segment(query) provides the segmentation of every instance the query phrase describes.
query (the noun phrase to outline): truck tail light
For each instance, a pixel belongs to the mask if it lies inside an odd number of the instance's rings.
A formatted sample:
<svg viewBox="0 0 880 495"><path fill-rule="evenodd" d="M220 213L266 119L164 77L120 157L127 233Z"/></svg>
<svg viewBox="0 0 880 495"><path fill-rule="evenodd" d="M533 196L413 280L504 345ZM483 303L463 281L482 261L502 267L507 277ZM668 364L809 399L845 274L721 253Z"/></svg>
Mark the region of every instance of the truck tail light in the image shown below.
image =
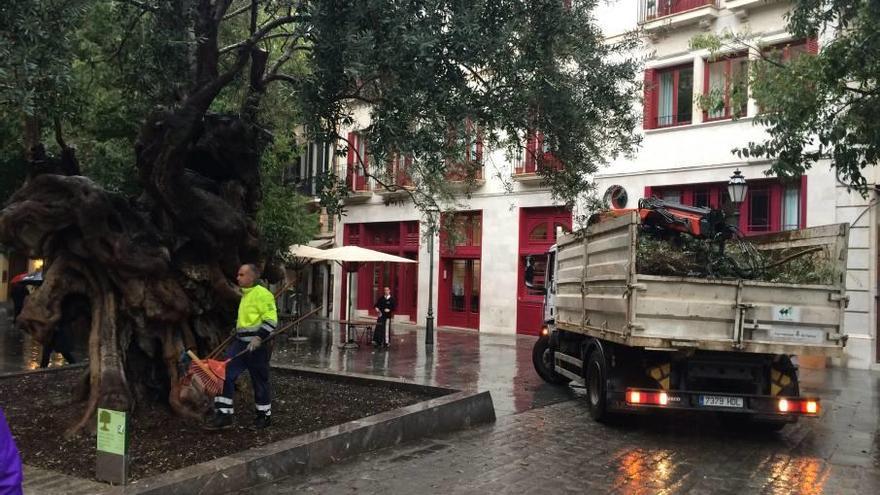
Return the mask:
<svg viewBox="0 0 880 495"><path fill-rule="evenodd" d="M665 392L631 390L627 390L626 396L626 400L629 405L643 405L666 406L669 401L668 394Z"/></svg>
<svg viewBox="0 0 880 495"><path fill-rule="evenodd" d="M819 401L815 399L786 399L785 398L777 400L777 408L779 412L786 413L790 413L816 415L820 410Z"/></svg>
<svg viewBox="0 0 880 495"><path fill-rule="evenodd" d="M778 402L778 410L781 412L788 412L789 410L790 405L787 399L780 399Z"/></svg>

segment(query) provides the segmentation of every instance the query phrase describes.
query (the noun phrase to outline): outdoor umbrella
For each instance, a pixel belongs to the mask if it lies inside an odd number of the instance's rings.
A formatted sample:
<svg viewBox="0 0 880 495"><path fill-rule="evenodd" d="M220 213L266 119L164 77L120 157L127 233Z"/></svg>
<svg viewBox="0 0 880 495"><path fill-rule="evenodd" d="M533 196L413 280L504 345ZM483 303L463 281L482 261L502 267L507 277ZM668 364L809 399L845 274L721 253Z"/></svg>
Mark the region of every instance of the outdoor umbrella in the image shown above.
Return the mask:
<svg viewBox="0 0 880 495"><path fill-rule="evenodd" d="M323 250L319 253L315 253L312 259L331 261L355 263L368 262L416 263L417 261L385 253L356 246L344 246L327 250ZM350 320L351 318L351 299L352 271L348 272L348 289L349 299L346 316Z"/></svg>
<svg viewBox="0 0 880 495"><path fill-rule="evenodd" d="M325 251L323 250L306 245L300 245L296 244L289 247L289 255L299 258L314 258L321 255Z"/></svg>

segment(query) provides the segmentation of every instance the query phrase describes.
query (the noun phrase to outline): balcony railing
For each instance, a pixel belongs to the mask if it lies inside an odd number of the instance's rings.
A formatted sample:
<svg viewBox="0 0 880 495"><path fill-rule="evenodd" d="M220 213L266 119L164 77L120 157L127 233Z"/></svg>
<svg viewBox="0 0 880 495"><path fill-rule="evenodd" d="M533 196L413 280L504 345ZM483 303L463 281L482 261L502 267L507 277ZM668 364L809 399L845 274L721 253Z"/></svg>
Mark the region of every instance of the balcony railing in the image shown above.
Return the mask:
<svg viewBox="0 0 880 495"><path fill-rule="evenodd" d="M659 18L681 13L707 6L711 6L718 7L719 0L641 0L639 3L639 22L644 23Z"/></svg>

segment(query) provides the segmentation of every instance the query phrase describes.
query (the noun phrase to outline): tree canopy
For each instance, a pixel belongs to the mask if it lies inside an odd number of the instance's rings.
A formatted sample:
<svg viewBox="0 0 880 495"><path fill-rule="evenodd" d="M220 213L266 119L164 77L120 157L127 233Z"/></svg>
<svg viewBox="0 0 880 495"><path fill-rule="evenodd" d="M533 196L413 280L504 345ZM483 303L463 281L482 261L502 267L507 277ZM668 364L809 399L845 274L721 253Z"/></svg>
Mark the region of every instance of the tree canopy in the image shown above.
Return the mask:
<svg viewBox="0 0 880 495"><path fill-rule="evenodd" d="M364 173L394 189L383 165L394 156L412 157L413 205L431 211L453 198L449 175L474 178L474 146L522 151L525 136L540 132L555 164L541 169L558 200L570 204L593 189L589 176L614 155L630 151L635 144L636 61L628 57L635 40L606 43L590 14L597 0L431 0L123 0L17 1L3 3L0 56L0 131L19 147L21 159L7 142L1 150L6 164L26 162L24 182L0 213L0 241L45 260L44 284L29 298L18 324L45 343L60 319L64 298L85 297L91 304L89 403L74 432L88 424L98 405L127 410L148 393L165 392L175 412L197 415L206 404L191 397L180 377L179 360L183 348L207 352L229 331L237 295L233 282L239 264L254 261L271 267L290 243L307 239L316 223L278 176L299 154L305 139L345 145L361 111L371 116L363 129L374 165L359 161ZM331 178L322 201L338 213L340 178Z"/></svg>

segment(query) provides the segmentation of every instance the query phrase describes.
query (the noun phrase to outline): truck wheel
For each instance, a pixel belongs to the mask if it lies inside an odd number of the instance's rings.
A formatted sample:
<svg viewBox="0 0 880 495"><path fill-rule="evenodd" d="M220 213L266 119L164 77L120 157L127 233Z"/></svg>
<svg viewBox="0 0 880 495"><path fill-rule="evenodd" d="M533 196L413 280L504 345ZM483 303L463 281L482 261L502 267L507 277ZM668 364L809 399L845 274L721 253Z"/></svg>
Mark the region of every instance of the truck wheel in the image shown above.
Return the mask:
<svg viewBox="0 0 880 495"><path fill-rule="evenodd" d="M542 379L548 383L558 385L563 385L569 383L569 379L555 372L554 369L552 350L549 345L549 337L542 337L535 342L532 353L533 365L536 371Z"/></svg>
<svg viewBox="0 0 880 495"><path fill-rule="evenodd" d="M608 419L607 406L607 395L606 384L607 370L605 361L601 352L599 349L594 349L589 355L585 370L585 374L587 393L587 400L591 417L595 420L601 422Z"/></svg>

